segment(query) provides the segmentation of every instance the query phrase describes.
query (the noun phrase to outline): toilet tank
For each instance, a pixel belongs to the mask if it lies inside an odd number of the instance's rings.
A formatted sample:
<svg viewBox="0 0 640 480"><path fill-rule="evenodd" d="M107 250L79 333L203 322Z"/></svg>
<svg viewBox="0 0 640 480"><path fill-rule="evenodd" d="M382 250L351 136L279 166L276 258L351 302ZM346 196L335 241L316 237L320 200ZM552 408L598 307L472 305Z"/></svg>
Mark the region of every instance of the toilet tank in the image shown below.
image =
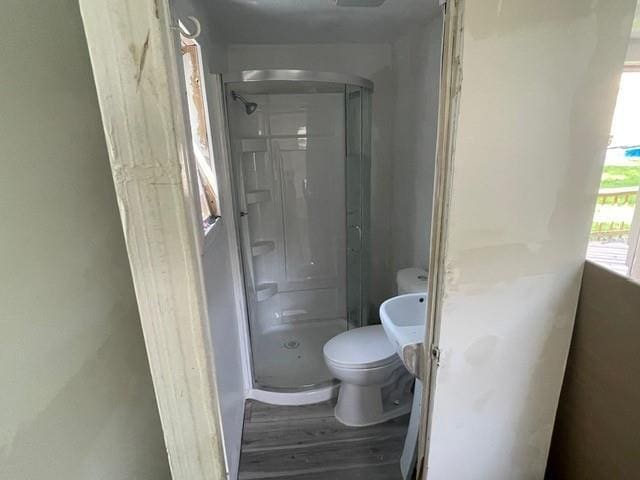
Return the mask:
<svg viewBox="0 0 640 480"><path fill-rule="evenodd" d="M397 273L396 280L397 294L399 295L411 293L427 293L427 287L428 275L427 271L419 268L406 268L398 271Z"/></svg>

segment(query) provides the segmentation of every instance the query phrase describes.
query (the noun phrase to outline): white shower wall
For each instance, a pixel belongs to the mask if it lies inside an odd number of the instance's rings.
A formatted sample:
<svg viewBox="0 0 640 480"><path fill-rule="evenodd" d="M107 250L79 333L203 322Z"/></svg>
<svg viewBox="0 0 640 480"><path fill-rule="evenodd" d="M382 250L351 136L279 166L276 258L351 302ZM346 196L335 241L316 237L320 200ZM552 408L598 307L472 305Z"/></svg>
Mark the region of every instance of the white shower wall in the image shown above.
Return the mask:
<svg viewBox="0 0 640 480"><path fill-rule="evenodd" d="M248 115L239 101L229 103L233 157L241 201L247 213L242 220L243 245L249 298L255 379L260 385L279 388L292 388L326 382L332 379L322 359L322 344L346 328L345 154L344 93L284 94L254 94L241 92L248 100L259 104L254 114ZM230 85L228 89L243 87Z"/></svg>
<svg viewBox="0 0 640 480"><path fill-rule="evenodd" d="M398 269L410 266L426 267L428 263L437 123L442 24L442 17L439 13L425 24L412 26L404 35L391 44L244 45L231 45L228 49L229 71L270 68L295 68L356 74L370 79L375 83L372 103L371 234L371 316L375 317L380 303L395 293L395 273Z"/></svg>
<svg viewBox="0 0 640 480"><path fill-rule="evenodd" d="M372 98L372 150L371 183L371 271L370 315L376 317L378 305L394 293L394 274L391 255L391 222L392 208L393 126L395 94L394 77L392 70L392 49L390 44L376 44L301 44L279 45L230 45L227 50L228 62L228 71L239 71L249 69L269 69L292 68L344 73L366 77L374 82L374 90Z"/></svg>

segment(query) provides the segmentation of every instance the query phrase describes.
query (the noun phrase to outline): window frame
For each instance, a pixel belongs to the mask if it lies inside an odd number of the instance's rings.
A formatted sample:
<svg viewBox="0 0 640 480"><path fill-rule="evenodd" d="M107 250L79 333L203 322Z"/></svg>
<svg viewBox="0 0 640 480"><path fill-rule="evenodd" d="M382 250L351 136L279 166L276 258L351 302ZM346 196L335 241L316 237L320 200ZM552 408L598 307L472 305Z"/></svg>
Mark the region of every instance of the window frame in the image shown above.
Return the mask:
<svg viewBox="0 0 640 480"><path fill-rule="evenodd" d="M206 88L205 67L202 45L195 38L190 38L183 34L186 30L183 24L179 21L180 31L178 35L179 57L179 62L182 75L181 81L184 94L183 102L185 106L186 120L189 137L192 141L191 150L192 156L191 160L192 168L189 176L194 189L194 207L197 220L201 227L200 249L202 253L214 242L221 224L222 210L220 199L220 185L215 164L216 149L213 140ZM185 56L189 54L187 48L196 53L192 56L192 61L196 61L194 72L198 76L200 91L200 109L201 121L204 122L204 133L206 137L206 147L208 151L207 167L211 170L211 182L215 197L217 215L213 212L205 219L203 212L202 191L206 191L206 183L202 177L201 169L198 164L197 152L194 146L196 135L193 134L192 115L190 103L190 89L187 83L190 74L186 69L186 61Z"/></svg>

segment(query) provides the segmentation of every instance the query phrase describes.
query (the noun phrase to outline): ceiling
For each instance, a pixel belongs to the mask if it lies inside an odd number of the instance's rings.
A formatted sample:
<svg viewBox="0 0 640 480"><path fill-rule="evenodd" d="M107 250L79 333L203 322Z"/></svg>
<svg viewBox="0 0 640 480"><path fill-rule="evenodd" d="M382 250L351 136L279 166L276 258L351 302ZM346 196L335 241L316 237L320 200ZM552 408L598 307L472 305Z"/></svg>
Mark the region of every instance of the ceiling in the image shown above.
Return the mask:
<svg viewBox="0 0 640 480"><path fill-rule="evenodd" d="M424 22L439 12L438 0L387 0L378 7L352 7L336 6L336 0L206 0L209 8L214 26L220 34L218 38L229 43L383 43L395 40L410 25Z"/></svg>

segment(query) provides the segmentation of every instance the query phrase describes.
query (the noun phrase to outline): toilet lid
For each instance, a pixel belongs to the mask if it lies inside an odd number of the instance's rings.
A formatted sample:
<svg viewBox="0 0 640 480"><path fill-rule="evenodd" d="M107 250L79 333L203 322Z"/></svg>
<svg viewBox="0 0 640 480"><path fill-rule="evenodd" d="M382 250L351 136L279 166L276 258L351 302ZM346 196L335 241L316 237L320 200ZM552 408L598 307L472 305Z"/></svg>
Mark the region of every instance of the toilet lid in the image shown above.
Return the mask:
<svg viewBox="0 0 640 480"><path fill-rule="evenodd" d="M323 350L326 358L336 365L349 368L371 368L388 364L396 359L396 353L392 345L387 338L381 325L375 325L355 329L344 332L334 337L326 343Z"/></svg>

